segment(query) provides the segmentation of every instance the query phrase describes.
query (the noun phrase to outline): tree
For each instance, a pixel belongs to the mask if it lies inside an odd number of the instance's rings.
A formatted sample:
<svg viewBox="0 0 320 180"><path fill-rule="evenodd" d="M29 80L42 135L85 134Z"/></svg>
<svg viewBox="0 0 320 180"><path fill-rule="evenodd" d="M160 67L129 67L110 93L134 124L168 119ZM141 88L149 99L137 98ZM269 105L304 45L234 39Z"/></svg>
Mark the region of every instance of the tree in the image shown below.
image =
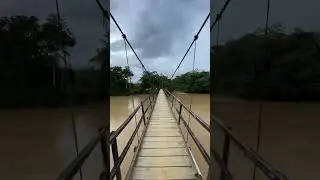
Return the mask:
<svg viewBox="0 0 320 180"><path fill-rule="evenodd" d="M196 71L194 72L188 72L176 77L172 80L171 84L175 90L190 93L209 93L210 91L210 73L205 71L200 71L202 72Z"/></svg>
<svg viewBox="0 0 320 180"><path fill-rule="evenodd" d="M129 78L133 76L133 74L129 69L128 67L123 68L119 66L115 66L110 68L110 95L117 95L130 94L130 90L128 86L129 82Z"/></svg>
<svg viewBox="0 0 320 180"><path fill-rule="evenodd" d="M66 70L67 69L69 64L66 59L66 56L69 56L68 47L73 47L76 43L72 33L68 27L66 21L62 18L58 18L58 16L54 14L50 14L46 20L46 21L42 26L43 30L42 33L42 37L46 40L44 46L49 49L50 54L52 51L57 60L62 60L64 64L64 69ZM65 71L64 72L64 76L62 76L62 82L67 81L66 76L67 75ZM58 63L54 64L53 69L54 70L55 70L56 64Z"/></svg>
<svg viewBox="0 0 320 180"><path fill-rule="evenodd" d="M319 33L315 32L306 32L297 28L293 33L284 33L284 27L280 24L276 24L271 26L267 34L257 33L258 32L247 34L236 40L230 41L225 44L218 47L213 47L215 52L211 56L215 63L214 76L212 80L214 84L216 93L220 93L238 96L246 98L278 100L308 100L320 98L319 84L320 80L320 53L318 44L319 40Z"/></svg>
<svg viewBox="0 0 320 180"><path fill-rule="evenodd" d="M141 89L145 92L147 92L152 89L157 88L170 88L170 81L167 76L160 74L159 75L156 71L148 72L150 71L145 71L142 76L139 80L141 83Z"/></svg>
<svg viewBox="0 0 320 180"><path fill-rule="evenodd" d="M106 89L109 77L109 72L108 74L109 67L110 53L109 49L110 45L109 40L109 34L105 34L103 39L101 41L103 45L102 48L98 48L96 51L96 55L90 59L90 63L92 63L99 66L101 71L101 86L104 88L102 89Z"/></svg>
<svg viewBox="0 0 320 180"><path fill-rule="evenodd" d="M22 103L30 103L34 101L44 101L48 98L53 98L53 96L44 97L52 85L51 83L53 78L51 72L52 68L52 64L58 64L58 59L55 55L58 50L58 46L62 46L65 48L74 46L75 41L71 34L62 28L54 28L50 22L44 22L42 25L37 18L33 16L13 16L11 17L4 17L0 18L0 66L1 96L3 96L3 103L21 104ZM57 68L57 76L61 75L61 70ZM57 36L61 37L61 44L56 38Z"/></svg>

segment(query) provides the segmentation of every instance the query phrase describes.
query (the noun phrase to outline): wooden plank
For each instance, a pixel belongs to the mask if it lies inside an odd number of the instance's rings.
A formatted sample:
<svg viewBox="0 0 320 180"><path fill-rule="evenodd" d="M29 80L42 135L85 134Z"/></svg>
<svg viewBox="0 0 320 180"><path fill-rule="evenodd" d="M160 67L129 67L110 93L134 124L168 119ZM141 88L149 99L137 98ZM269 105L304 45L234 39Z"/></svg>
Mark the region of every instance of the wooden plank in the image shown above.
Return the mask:
<svg viewBox="0 0 320 180"><path fill-rule="evenodd" d="M144 138L138 155L129 179L162 179L160 180L169 179L197 179L196 175L196 169L192 166L192 162L187 151L182 135L179 130L179 127L175 118L173 115L163 91L160 90L154 110L150 120L148 128Z"/></svg>
<svg viewBox="0 0 320 180"><path fill-rule="evenodd" d="M151 119L150 123L151 122L156 123L173 123L177 124L177 121L176 120L164 119L161 120L157 119Z"/></svg>
<svg viewBox="0 0 320 180"><path fill-rule="evenodd" d="M157 120L161 120L166 119L171 120L175 120L174 116L172 114L169 116L164 115L160 116L154 116L153 114L152 119Z"/></svg>
<svg viewBox="0 0 320 180"><path fill-rule="evenodd" d="M178 148L162 149L141 149L139 155L140 157L147 156L186 156L188 155L187 151L184 147L182 148Z"/></svg>
<svg viewBox="0 0 320 180"><path fill-rule="evenodd" d="M149 125L149 127L147 128L152 129L176 129L179 127L176 125L171 125L163 124L161 125Z"/></svg>
<svg viewBox="0 0 320 180"><path fill-rule="evenodd" d="M181 137L181 134L178 132L171 133L159 132L148 132L150 133L146 133L145 136L148 137Z"/></svg>
<svg viewBox="0 0 320 180"><path fill-rule="evenodd" d="M138 157L137 160L136 167L181 167L185 166L188 167L192 167L192 165L188 156L175 156L174 158L172 157Z"/></svg>
<svg viewBox="0 0 320 180"><path fill-rule="evenodd" d="M169 125L171 124L159 124L157 125L151 125L147 128L152 129L169 129L176 128L177 130L178 126L174 124Z"/></svg>
<svg viewBox="0 0 320 180"><path fill-rule="evenodd" d="M147 132L145 133L150 134L156 134L160 133L161 134L165 134L169 135L176 134L180 135L179 131L177 130L179 129L174 129L170 130L166 129L159 129L155 130L147 130Z"/></svg>
<svg viewBox="0 0 320 180"><path fill-rule="evenodd" d="M146 137L142 140L145 142L149 141L153 142L157 141L172 142L172 141L175 142L183 142L183 138L180 136L178 137Z"/></svg>
<svg viewBox="0 0 320 180"><path fill-rule="evenodd" d="M156 123L173 123L177 124L177 121L175 120L163 120L165 119L161 120L157 120L151 119L150 123L151 122Z"/></svg>
<svg viewBox="0 0 320 180"><path fill-rule="evenodd" d="M142 179L140 180L146 179L150 180L151 179L155 180L174 179L185 179L183 180L192 179L197 179L195 175L196 173L194 169L189 167L174 167L168 168L164 167L160 168L144 168L138 167L134 169L134 173L133 174L132 179Z"/></svg>
<svg viewBox="0 0 320 180"><path fill-rule="evenodd" d="M178 130L178 127L177 126L173 127L175 126L170 127L162 126L149 126L149 128L151 131L156 130L172 129L175 130L173 129Z"/></svg>
<svg viewBox="0 0 320 180"><path fill-rule="evenodd" d="M155 128L151 128L149 129L148 127L147 132L147 133L150 132L158 132L167 133L171 134L169 133L179 132L178 128L171 129L169 128L163 128L159 129L161 128L157 129Z"/></svg>
<svg viewBox="0 0 320 180"><path fill-rule="evenodd" d="M185 146L184 142L180 141L181 142L160 142L162 141L153 142L145 141L147 142L143 142L142 147L143 148L170 148L185 147Z"/></svg>
<svg viewBox="0 0 320 180"><path fill-rule="evenodd" d="M174 127L178 127L178 124L174 122L150 122L149 126L165 126Z"/></svg>
<svg viewBox="0 0 320 180"><path fill-rule="evenodd" d="M149 125L158 124L162 125L163 124L176 125L177 125L177 122L175 121L164 121L166 122L162 121L150 121Z"/></svg>

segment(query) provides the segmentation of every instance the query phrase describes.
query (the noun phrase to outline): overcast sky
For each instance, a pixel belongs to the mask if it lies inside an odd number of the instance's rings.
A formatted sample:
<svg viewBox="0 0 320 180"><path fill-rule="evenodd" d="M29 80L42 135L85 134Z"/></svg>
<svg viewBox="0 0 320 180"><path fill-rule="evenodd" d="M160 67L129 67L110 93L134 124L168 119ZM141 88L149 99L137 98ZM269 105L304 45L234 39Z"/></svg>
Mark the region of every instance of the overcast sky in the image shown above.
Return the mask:
<svg viewBox="0 0 320 180"><path fill-rule="evenodd" d="M170 76L180 61L193 39L193 37L201 26L210 10L210 0L176 0L172 1L164 0L155 1L145 0L124 0L120 1L112 0L110 8L111 12L121 27L140 58L145 65L147 70L152 71L156 71L165 75ZM209 70L210 48L210 43L209 20L200 35L197 44L196 59L195 68L201 70ZM110 30L111 28L111 56L110 62L112 66L126 66L126 60L124 42L120 33L113 22L111 21ZM141 66L131 50L129 50L129 64L135 76L136 81L142 72ZM176 74L180 74L192 70L193 53L192 49Z"/></svg>
<svg viewBox="0 0 320 180"><path fill-rule="evenodd" d="M240 37L244 34L252 32L259 27L265 27L266 12L267 6L267 0L231 0L229 5L223 16L222 20L220 24L220 35L219 39L221 44L231 39ZM320 30L320 23L319 21L320 13L319 9L320 1L316 0L305 0L301 1L297 0L270 0L270 8L269 21L270 23L279 22L285 26L288 31L291 31L294 27L299 27L305 30ZM214 16L222 7L225 1L226 0L211 0L211 19L212 23L215 16ZM217 25L211 33L211 40L212 44L216 44L217 30Z"/></svg>
<svg viewBox="0 0 320 180"><path fill-rule="evenodd" d="M207 14L211 5L211 9L212 18L222 6L225 0L211 0L211 4L208 0L111 0L111 11L117 20L148 70L157 71L167 75L171 75L174 69L182 57ZM83 68L88 67L88 61L95 53L96 48L101 46L100 40L104 32L101 13L96 4L95 0L60 0L60 8L62 16L65 17L77 40L77 45L70 51L71 55L69 59L75 68ZM264 27L266 8L266 0L232 0L224 15L223 20L220 25L220 41L224 42L233 38L239 37L246 33L252 32L259 26ZM295 27L300 27L306 30L318 30L320 26L319 20L320 12L318 9L320 1L314 0L306 0L302 1L294 0L271 0L270 15L270 22L280 22L290 30ZM37 16L39 19L43 19L50 13L55 13L55 0L6 0L0 1L0 16L7 16L20 14ZM209 25L207 23L197 42L196 69L209 70ZM119 32L111 21L111 65L119 65L123 66L126 64L123 41ZM192 70L192 63L193 49L192 49L177 74ZM130 50L129 55L129 61L137 79L141 72L141 68ZM211 40L216 39L216 28L212 31ZM103 6L107 6L106 0Z"/></svg>

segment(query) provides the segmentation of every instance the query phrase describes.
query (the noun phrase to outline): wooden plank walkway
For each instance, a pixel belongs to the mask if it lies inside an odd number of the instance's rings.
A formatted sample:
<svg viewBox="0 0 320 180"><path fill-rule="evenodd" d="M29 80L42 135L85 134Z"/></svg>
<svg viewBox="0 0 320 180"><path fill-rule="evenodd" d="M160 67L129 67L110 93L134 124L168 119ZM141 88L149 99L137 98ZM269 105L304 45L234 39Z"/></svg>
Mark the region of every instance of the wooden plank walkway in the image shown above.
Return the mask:
<svg viewBox="0 0 320 180"><path fill-rule="evenodd" d="M166 97L162 89L159 92L152 116L147 130L134 164L129 179L156 179L160 180L175 179L198 179L196 175L196 169L188 152L177 123L171 111Z"/></svg>

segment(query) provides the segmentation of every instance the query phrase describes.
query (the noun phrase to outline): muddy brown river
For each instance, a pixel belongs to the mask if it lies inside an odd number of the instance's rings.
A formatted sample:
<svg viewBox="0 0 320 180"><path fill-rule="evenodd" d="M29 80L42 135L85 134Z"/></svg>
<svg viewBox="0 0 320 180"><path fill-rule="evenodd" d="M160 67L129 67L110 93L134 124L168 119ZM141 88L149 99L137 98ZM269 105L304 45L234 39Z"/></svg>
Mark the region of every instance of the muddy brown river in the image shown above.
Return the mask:
<svg viewBox="0 0 320 180"><path fill-rule="evenodd" d="M76 152L72 127L72 113L75 118L79 144L81 150L97 132L97 128L107 124L109 119L104 112L108 106L104 104L93 104L85 106L72 108L48 109L0 110L0 140L1 144L0 153L0 179L9 180L31 180L56 179L59 174L76 156ZM311 180L319 179L318 169L320 168L320 147L319 143L320 133L320 103L302 103L264 102L262 106L262 121L260 153L268 162L278 168L292 180L298 180L302 179ZM215 115L221 118L244 143L255 150L256 144L258 113L258 103L224 98L214 98L213 107ZM110 118L110 129L115 130L127 117L133 110L131 96L119 96L111 97ZM230 169L236 179L251 179L253 166L235 146L231 145L229 161ZM192 110L209 124L210 107L209 106L210 98L209 94L194 94L176 93L188 107L192 98ZM100 147L97 147L82 168L84 179L98 179L103 166L101 158ZM210 135L190 117L190 126L205 148L209 152ZM188 142L202 173L206 177L208 167L189 135ZM120 153L134 130L135 124L134 118L118 139ZM138 143L136 138L120 169L124 178L134 154L133 147ZM218 130L212 139L215 143L223 140L223 136L219 136ZM135 108L145 96L134 96ZM257 179L261 179L261 172L257 171ZM215 168L217 178L219 175L219 169ZM188 114L183 114L187 121L189 118ZM111 168L114 162L110 157ZM221 151L221 147L217 145L216 147ZM73 179L79 179L78 175Z"/></svg>

